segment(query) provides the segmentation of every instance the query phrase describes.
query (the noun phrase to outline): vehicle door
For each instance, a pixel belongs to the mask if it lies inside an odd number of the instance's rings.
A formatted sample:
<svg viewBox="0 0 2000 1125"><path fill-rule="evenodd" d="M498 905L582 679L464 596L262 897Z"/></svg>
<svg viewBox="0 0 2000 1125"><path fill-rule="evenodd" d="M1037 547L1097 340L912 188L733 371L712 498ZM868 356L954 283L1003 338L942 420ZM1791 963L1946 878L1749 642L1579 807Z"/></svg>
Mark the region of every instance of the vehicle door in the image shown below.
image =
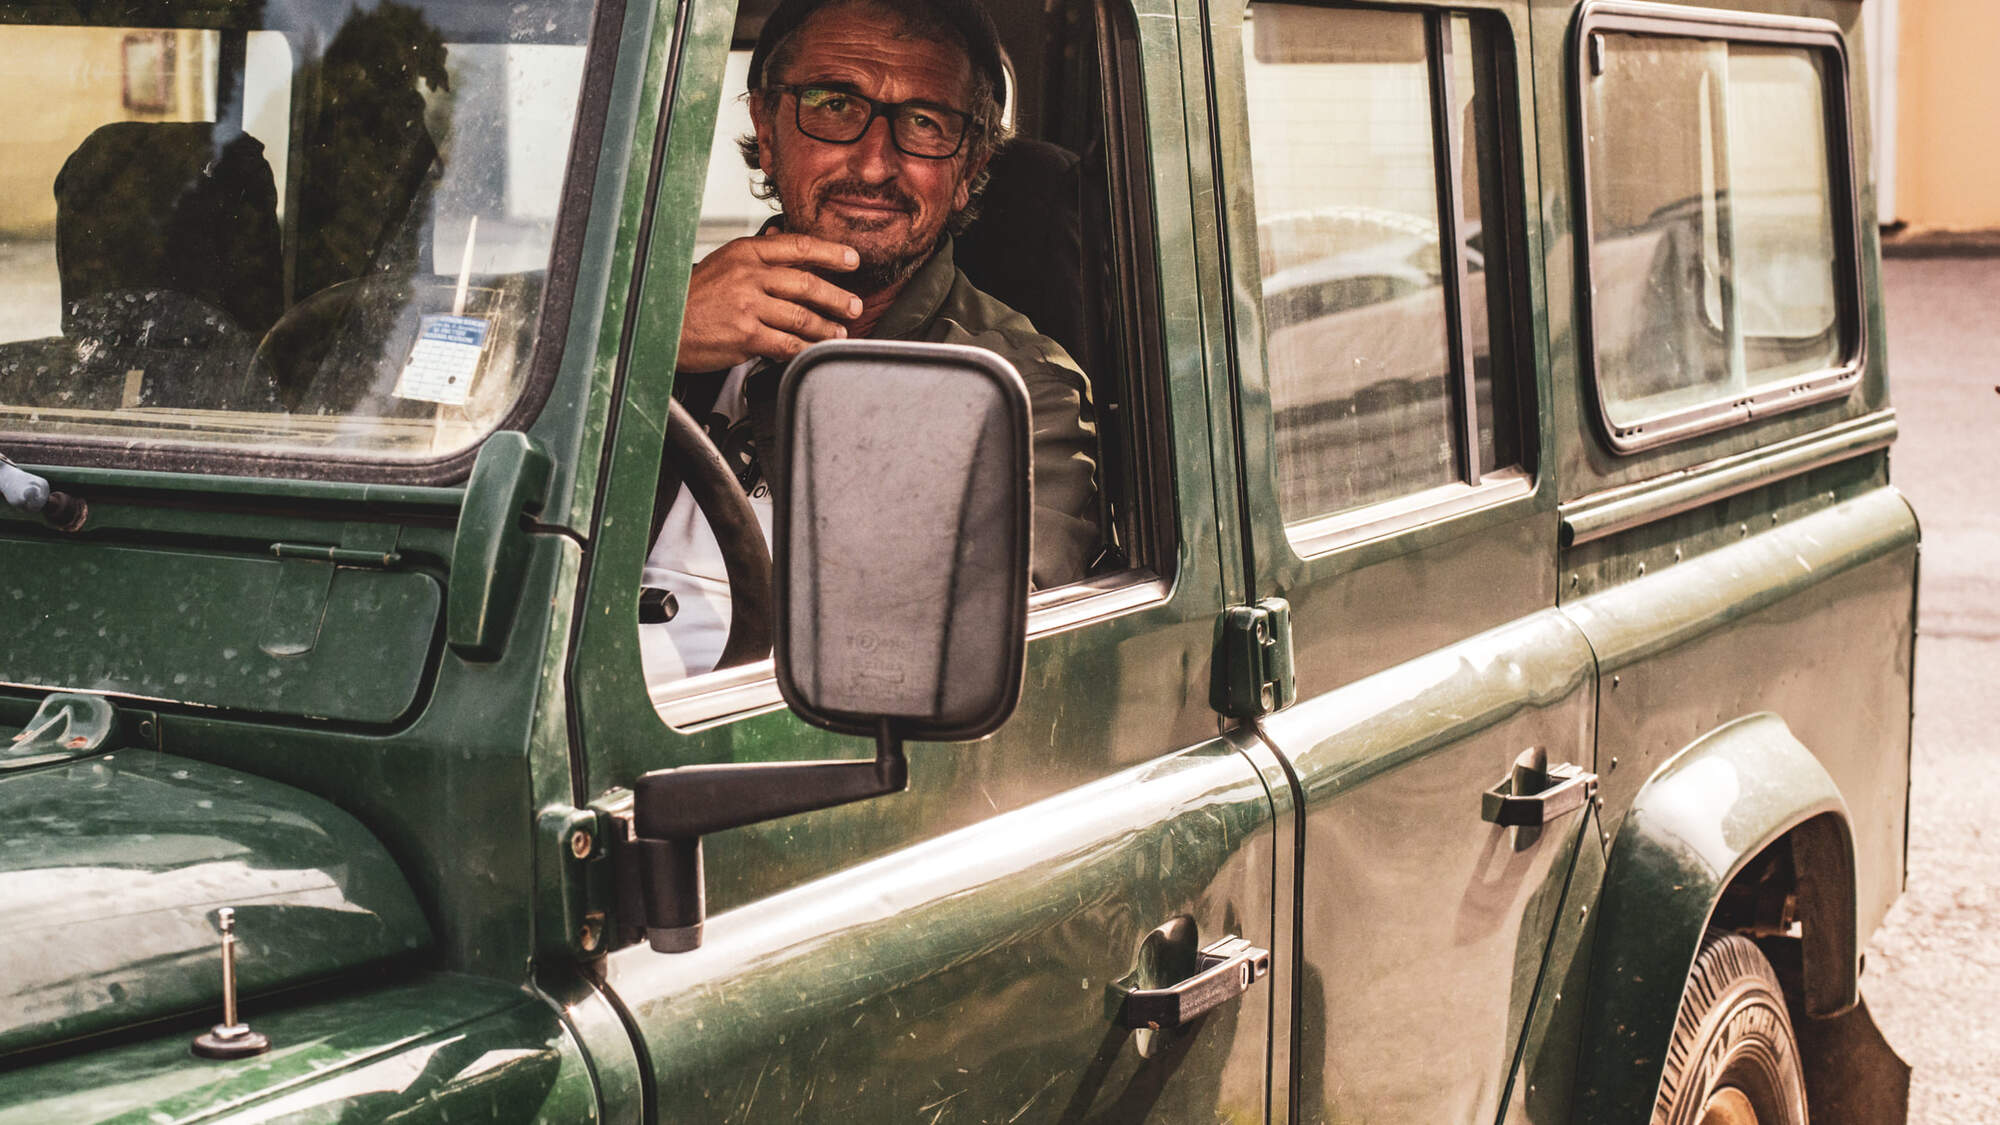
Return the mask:
<svg viewBox="0 0 2000 1125"><path fill-rule="evenodd" d="M1349 7L1215 0L1205 8L1216 94L1216 164L1231 271L1247 561L1253 597L1288 602L1298 701L1259 724L1296 776L1301 812L1294 1062L1296 1119L1470 1122L1540 1110L1539 1093L1513 1077L1553 929L1580 841L1596 849L1586 801L1592 721L1592 652L1556 609L1556 497L1548 471L1549 388L1531 310L1539 248L1522 215L1535 190L1525 5ZM1506 782L1542 799L1545 827L1493 824L1484 792Z"/></svg>
<svg viewBox="0 0 2000 1125"><path fill-rule="evenodd" d="M641 943L609 952L603 974L644 1050L649 1114L661 1120L826 1121L1265 1120L1274 991L1264 980L1180 1032L1131 1031L1114 1021L1121 987L1169 987L1201 947L1234 935L1268 951L1274 943L1274 852L1288 850L1253 737L1219 735L1210 695L1215 623L1241 586L1227 571L1240 532L1220 525L1212 490L1211 365L1203 361L1177 39L1170 6L1148 0L1138 7L1077 8L1106 80L1091 113L1108 122L1106 177L1119 221L1110 240L1119 312L1108 361L1096 372L1101 476L1118 530L1087 581L1034 594L1024 689L1017 714L994 736L970 745L911 744L907 792L706 836L707 924L699 949L664 955ZM577 805L610 804L644 772L694 764L867 757L869 743L807 727L782 705L770 661L649 687L640 658L638 601L689 264L719 221L700 206L704 175L744 177L726 113L738 113L746 50L730 3L686 6L669 76L640 284L626 298L626 334L570 678L575 708Z"/></svg>

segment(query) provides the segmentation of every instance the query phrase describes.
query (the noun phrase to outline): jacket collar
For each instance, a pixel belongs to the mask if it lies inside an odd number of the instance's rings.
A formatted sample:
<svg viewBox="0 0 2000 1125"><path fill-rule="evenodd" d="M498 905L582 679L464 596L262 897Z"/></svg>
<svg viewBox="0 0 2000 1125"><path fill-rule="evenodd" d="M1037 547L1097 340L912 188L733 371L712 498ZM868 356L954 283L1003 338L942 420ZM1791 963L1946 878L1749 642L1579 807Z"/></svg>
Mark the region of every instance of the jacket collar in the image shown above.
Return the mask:
<svg viewBox="0 0 2000 1125"><path fill-rule="evenodd" d="M915 271L869 335L878 339L903 339L915 334L932 321L944 304L956 277L952 236L941 235L934 253Z"/></svg>

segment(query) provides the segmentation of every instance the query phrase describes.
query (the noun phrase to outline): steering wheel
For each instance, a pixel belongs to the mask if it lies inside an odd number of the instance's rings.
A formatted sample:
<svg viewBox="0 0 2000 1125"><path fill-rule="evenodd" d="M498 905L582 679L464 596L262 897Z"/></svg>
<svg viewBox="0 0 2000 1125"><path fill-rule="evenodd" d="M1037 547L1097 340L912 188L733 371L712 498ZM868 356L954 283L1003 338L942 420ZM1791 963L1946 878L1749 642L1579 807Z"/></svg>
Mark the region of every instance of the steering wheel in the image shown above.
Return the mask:
<svg viewBox="0 0 2000 1125"><path fill-rule="evenodd" d="M775 621L775 604L772 583L773 564L767 542L750 501L719 450L678 400L670 400L664 452L700 509L720 549L731 594L731 612L728 636L715 668L721 669L764 659L772 650Z"/></svg>

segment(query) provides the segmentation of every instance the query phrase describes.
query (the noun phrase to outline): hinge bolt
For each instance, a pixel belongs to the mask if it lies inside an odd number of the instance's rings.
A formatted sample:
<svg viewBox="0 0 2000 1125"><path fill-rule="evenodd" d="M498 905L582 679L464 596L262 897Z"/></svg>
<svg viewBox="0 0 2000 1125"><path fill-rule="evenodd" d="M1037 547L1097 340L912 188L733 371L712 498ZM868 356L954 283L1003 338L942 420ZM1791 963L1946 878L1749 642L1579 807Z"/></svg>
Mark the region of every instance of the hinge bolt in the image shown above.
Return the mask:
<svg viewBox="0 0 2000 1125"><path fill-rule="evenodd" d="M587 922L581 927L578 937L579 946L586 953L594 952L598 949L601 939L601 928L596 922Z"/></svg>
<svg viewBox="0 0 2000 1125"><path fill-rule="evenodd" d="M587 831L576 831L570 838L570 850L574 858L581 860L587 859L591 855L594 844L592 835Z"/></svg>

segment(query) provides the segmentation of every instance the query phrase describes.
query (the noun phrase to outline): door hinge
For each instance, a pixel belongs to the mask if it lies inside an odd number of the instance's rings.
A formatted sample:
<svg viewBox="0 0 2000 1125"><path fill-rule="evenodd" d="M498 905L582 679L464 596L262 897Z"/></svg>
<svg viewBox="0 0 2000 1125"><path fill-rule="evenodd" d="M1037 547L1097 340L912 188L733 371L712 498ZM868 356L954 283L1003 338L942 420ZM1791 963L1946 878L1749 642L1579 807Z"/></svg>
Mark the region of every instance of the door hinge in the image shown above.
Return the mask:
<svg viewBox="0 0 2000 1125"><path fill-rule="evenodd" d="M1215 710L1235 718L1253 718L1271 713L1291 704L1296 698L1289 604L1282 598L1267 598L1253 605L1229 607L1223 614L1214 695Z"/></svg>

